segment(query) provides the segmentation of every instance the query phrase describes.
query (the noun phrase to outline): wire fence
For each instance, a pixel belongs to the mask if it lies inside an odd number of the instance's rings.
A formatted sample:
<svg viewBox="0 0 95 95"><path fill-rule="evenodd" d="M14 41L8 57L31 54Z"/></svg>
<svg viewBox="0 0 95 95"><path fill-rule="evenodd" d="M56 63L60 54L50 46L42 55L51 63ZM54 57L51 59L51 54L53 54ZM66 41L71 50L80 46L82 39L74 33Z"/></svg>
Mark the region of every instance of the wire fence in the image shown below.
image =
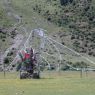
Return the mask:
<svg viewBox="0 0 95 95"><path fill-rule="evenodd" d="M88 72L84 71L80 72L82 71L44 71L40 73L40 78L43 79L44 78L45 79L58 78L64 78L62 79L67 78L95 78L95 71L86 71ZM20 79L20 72L0 72L0 79Z"/></svg>

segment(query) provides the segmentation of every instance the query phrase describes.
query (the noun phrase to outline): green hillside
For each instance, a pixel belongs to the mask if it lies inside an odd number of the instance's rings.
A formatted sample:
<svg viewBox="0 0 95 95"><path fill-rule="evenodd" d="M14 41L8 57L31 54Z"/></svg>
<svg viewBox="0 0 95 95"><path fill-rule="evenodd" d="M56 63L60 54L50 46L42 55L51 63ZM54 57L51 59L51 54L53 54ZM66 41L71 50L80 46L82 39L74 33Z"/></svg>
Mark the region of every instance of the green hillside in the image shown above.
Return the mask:
<svg viewBox="0 0 95 95"><path fill-rule="evenodd" d="M7 16L6 10L4 8L3 4L3 0L0 0L0 51L2 51L6 50L9 46L11 38L11 36L9 34L9 30L7 30L11 27L12 27L13 22L11 18Z"/></svg>
<svg viewBox="0 0 95 95"><path fill-rule="evenodd" d="M73 1L71 4L70 2L65 5L61 5L60 2L61 1L63 0L43 0L45 1L41 0L37 0L33 5L32 7L34 11L36 11L46 19L52 23L60 27L68 29L69 34L65 37L64 36L63 37L64 33L60 33L60 31L58 31L59 35L58 35L60 38L62 42L63 43L70 46L76 50L77 51L81 53L87 53L89 55L95 56L94 47L95 49L95 31L94 33L95 29L95 8L94 3L95 1L89 0L73 0ZM67 39L68 41L68 37L71 44L66 42L65 39ZM64 30L65 29L61 30L64 31Z"/></svg>
<svg viewBox="0 0 95 95"><path fill-rule="evenodd" d="M81 53L85 53L92 56L95 56L95 49L94 51L95 45L95 27L94 29L95 21L95 9L94 5L95 1L93 0L73 0L73 1L71 4L70 2L65 5L61 5L60 2L60 0L24 0L11 0L13 5L13 6L18 13L23 16L23 21L28 25L26 26L30 26L30 28L33 28L40 27L45 29L49 31L47 32L52 34L50 35L57 35L57 39L59 35L59 37L62 44L63 43L71 47L77 51ZM67 42L69 39L69 43ZM65 36L65 32L66 34Z"/></svg>
<svg viewBox="0 0 95 95"><path fill-rule="evenodd" d="M2 0L0 2L0 28L5 27L6 28L10 26L11 26L12 22L11 20L7 15L5 9L4 11L3 2Z"/></svg>
<svg viewBox="0 0 95 95"><path fill-rule="evenodd" d="M14 13L19 15L22 19L22 23L20 23L26 27L27 27L27 32L30 32L32 29L39 28L39 27L44 29L47 30L46 33L58 41L79 52L79 53L83 53L86 55L90 55L91 57L95 57L95 1L93 0L7 0L11 2L10 3L8 6L12 8ZM1 18L0 26L2 26L5 28L8 26L12 27L11 24L12 19L5 14L7 13L4 9L2 9L4 6L4 1L2 0L0 2L2 8L0 9L1 11L1 15L0 20ZM69 1L65 4L61 4L62 2L60 1ZM3 42L2 45L3 48L5 46ZM21 33L20 30L19 33ZM3 13L2 11L3 10Z"/></svg>

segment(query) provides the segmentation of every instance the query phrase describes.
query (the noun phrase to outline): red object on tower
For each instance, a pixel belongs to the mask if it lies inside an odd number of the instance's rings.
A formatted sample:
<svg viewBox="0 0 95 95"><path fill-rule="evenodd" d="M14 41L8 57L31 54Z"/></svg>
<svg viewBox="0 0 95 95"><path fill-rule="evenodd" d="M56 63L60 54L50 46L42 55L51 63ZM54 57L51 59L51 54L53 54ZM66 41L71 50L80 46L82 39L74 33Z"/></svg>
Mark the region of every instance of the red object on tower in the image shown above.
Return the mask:
<svg viewBox="0 0 95 95"><path fill-rule="evenodd" d="M26 53L25 54L24 60L29 59L30 59L30 54Z"/></svg>

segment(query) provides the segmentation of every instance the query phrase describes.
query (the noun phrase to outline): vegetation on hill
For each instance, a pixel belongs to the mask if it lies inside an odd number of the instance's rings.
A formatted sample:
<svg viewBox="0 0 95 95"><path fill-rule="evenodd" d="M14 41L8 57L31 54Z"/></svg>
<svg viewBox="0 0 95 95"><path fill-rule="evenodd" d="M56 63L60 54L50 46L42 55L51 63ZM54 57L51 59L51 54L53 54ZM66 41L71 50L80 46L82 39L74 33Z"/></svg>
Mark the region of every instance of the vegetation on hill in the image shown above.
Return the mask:
<svg viewBox="0 0 95 95"><path fill-rule="evenodd" d="M59 41L64 45L64 44L71 48L72 48L80 53L83 53L87 55L90 55L92 58L95 57L95 27L94 29L95 23L95 1L93 0L35 0L10 0L11 2L11 7L13 8L14 12L21 16L22 18L22 24L26 26L27 26L28 30L34 29L40 27L49 31L45 32L50 35L55 39ZM8 27L11 25L11 21L8 17L4 9L2 7L0 10L0 21L1 19L0 26L1 27L1 26L5 28ZM4 34L5 29L3 30L1 29L0 36L2 40L1 40L2 42L1 43L3 47L2 46L2 50L4 46L8 46L5 44L9 44L6 42L10 39L6 40L6 37L11 37L11 35L7 34L8 33L6 29L6 33ZM82 60L79 64L78 61L76 64L71 63L75 68L77 63L78 68L79 66L80 68L82 63L83 64ZM69 64L70 62L68 61L67 63ZM84 66L85 68L85 64L84 62ZM1 46L0 48L1 50ZM6 60L5 61L6 63Z"/></svg>
<svg viewBox="0 0 95 95"><path fill-rule="evenodd" d="M6 50L9 44L9 42L10 36L7 28L10 27L11 24L10 21L5 14L4 10L2 9L0 9L0 46L1 44L0 49L2 52L5 48Z"/></svg>
<svg viewBox="0 0 95 95"><path fill-rule="evenodd" d="M50 33L54 36L55 35L60 38L62 44L65 44L70 47L81 53L85 53L92 56L95 56L95 31L94 33L95 29L94 27L95 23L95 5L93 0L43 0L36 0L36 3L35 0L29 1L31 0L23 1L24 0L19 1L11 0L12 1L12 5L15 10L21 15L25 23L26 24L32 28L39 27L39 24L42 28L49 29L53 33ZM50 25L45 22L45 20L46 20L51 23ZM35 17L37 21L39 22L35 21ZM37 19L41 19L40 21ZM57 31L55 32L52 31ZM67 31L65 32L62 31ZM42 19L43 18L45 19Z"/></svg>
<svg viewBox="0 0 95 95"><path fill-rule="evenodd" d="M11 36L9 32L9 28L12 27L13 22L11 18L9 17L8 16L6 10L4 9L3 2L5 1L1 0L0 3L0 46L1 44L0 48L0 52L3 51L4 51L9 47Z"/></svg>
<svg viewBox="0 0 95 95"><path fill-rule="evenodd" d="M7 6L4 6L5 1L4 0L0 0L0 29L3 28L7 28L11 27L14 21L12 21L11 17L9 17L5 7Z"/></svg>
<svg viewBox="0 0 95 95"><path fill-rule="evenodd" d="M60 27L64 27L68 28L70 33L68 33L70 34L64 37L62 31L61 34L59 30L59 34L60 38L63 42L61 43L65 43L67 45L69 44L66 42L64 42L64 39L69 38L70 42L72 42L73 43L68 45L73 47L71 48L73 48L77 51L81 53L87 53L89 55L95 56L95 31L94 33L95 29L94 27L95 25L95 8L93 4L93 1L91 0L51 0L53 1L49 0L44 0L46 1L38 0L40 1L36 0L38 1L33 5L35 6L32 6L34 10L35 11L36 11L46 19L51 22L59 26ZM41 3L38 3L39 2Z"/></svg>

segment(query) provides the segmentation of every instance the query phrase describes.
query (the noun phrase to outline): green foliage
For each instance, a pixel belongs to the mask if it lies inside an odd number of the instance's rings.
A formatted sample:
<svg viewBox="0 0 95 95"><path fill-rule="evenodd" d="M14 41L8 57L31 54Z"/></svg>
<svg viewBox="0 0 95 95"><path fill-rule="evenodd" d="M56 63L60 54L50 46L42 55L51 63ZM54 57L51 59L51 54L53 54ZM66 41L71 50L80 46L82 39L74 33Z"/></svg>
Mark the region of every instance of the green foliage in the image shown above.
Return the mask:
<svg viewBox="0 0 95 95"><path fill-rule="evenodd" d="M15 53L13 51L10 51L7 56L11 56Z"/></svg>
<svg viewBox="0 0 95 95"><path fill-rule="evenodd" d="M67 36L71 35L71 39L68 39L72 41L72 45L75 50L81 53L86 53L91 56L94 56L95 54L95 49L94 51L95 43L94 31L95 29L94 30L95 22L95 5L91 4L93 3L92 0L81 0L83 1L77 0L72 0L74 1L66 0L60 0L60 1L62 4L60 5L60 4L58 0L48 1L48 4L47 5L45 4L46 2L41 3L43 1L41 0L40 1L40 3L37 2L36 3L36 7L34 4L33 9L34 7L36 12L37 12L45 18L50 22L54 23L55 24L59 27L65 27L70 29L69 33L70 31L71 33ZM72 2L68 4L67 4L68 2ZM68 45L68 44L66 41L65 43ZM63 39L63 37L59 38L62 39ZM64 6L60 6L63 5L66 5ZM70 43L69 46L71 46ZM91 44L90 46L88 45Z"/></svg>
<svg viewBox="0 0 95 95"><path fill-rule="evenodd" d="M87 66L87 63L86 63L82 61L83 62L75 62L77 63L73 64L73 67L80 68L87 68L88 64Z"/></svg>
<svg viewBox="0 0 95 95"><path fill-rule="evenodd" d="M9 58L5 58L4 61L5 64L9 64Z"/></svg>
<svg viewBox="0 0 95 95"><path fill-rule="evenodd" d="M60 3L62 6L68 4L68 3L72 3L74 1L72 0L60 0Z"/></svg>
<svg viewBox="0 0 95 95"><path fill-rule="evenodd" d="M4 64L9 65L11 63L12 59L11 57L6 57L4 60Z"/></svg>

